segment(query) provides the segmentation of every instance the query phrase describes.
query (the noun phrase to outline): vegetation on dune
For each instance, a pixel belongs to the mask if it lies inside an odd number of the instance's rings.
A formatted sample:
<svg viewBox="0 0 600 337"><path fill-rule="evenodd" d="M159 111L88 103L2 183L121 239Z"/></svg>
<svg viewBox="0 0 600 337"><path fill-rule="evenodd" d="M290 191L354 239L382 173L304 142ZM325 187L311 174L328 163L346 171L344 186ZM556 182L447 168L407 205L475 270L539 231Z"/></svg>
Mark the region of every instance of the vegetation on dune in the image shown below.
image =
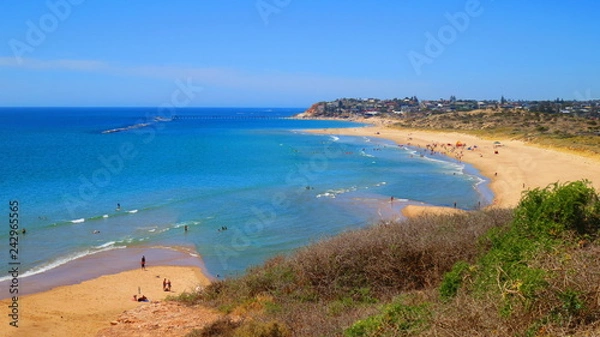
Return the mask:
<svg viewBox="0 0 600 337"><path fill-rule="evenodd" d="M585 180L528 191L515 210L494 209L461 215L426 216L395 223L384 223L365 229L349 232L314 244L298 251L290 257L277 257L237 278L215 282L199 293L183 295L182 301L212 306L227 314L226 318L204 329L191 332L189 337L208 336L475 336L586 336L600 332L600 266L598 236L600 228L600 203L598 195Z"/></svg>
<svg viewBox="0 0 600 337"><path fill-rule="evenodd" d="M424 115L420 114L410 115L397 120L395 125L399 127L449 131L458 131L471 134L485 138L504 138L521 140L536 144L596 154L600 154L600 122L596 119L569 114L531 112L525 110L474 110L476 111L443 113Z"/></svg>
<svg viewBox="0 0 600 337"><path fill-rule="evenodd" d="M492 229L483 239L490 247L473 265L457 264L451 273L447 273L440 287L440 296L447 298L455 296L460 298L452 303L457 304L466 301L494 303L494 315L497 321L496 330L503 330L503 334L524 334L528 336L541 336L552 331L551 335L568 335L579 330L584 331L600 318L599 293L600 268L597 239L600 228L600 202L597 194L585 180L562 185L554 184L544 189L536 189L528 192L516 208L514 220L507 227ZM456 289L454 294L444 289ZM461 289L456 288L458 282Z"/></svg>

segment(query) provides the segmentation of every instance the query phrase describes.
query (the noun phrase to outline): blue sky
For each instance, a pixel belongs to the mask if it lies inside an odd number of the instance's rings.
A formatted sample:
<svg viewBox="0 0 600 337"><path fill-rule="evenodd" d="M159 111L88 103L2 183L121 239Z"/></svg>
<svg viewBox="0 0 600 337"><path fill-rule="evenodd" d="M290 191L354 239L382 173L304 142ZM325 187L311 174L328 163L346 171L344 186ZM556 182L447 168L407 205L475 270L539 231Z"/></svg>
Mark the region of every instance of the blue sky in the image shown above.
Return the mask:
<svg viewBox="0 0 600 337"><path fill-rule="evenodd" d="M194 89L182 105L191 106L306 107L314 102L342 97L368 97L389 98L415 95L422 99L448 98L451 94L461 98L496 99L503 95L509 99L600 98L600 46L599 1L587 0L570 3L563 1L464 0L326 1L321 0L119 1L78 0L15 1L0 1L0 106L157 106L170 102L182 83Z"/></svg>

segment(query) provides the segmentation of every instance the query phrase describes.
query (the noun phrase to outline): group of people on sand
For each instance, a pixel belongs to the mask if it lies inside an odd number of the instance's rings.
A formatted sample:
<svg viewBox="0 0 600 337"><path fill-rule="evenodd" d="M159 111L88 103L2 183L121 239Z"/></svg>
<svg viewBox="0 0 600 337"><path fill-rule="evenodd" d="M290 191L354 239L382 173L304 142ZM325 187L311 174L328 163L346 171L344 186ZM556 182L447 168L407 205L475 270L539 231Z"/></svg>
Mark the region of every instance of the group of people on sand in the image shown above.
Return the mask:
<svg viewBox="0 0 600 337"><path fill-rule="evenodd" d="M163 291L168 292L172 291L171 290L172 285L170 279L164 278L163 281ZM143 295L133 295L133 299L132 300L140 302L148 302L149 300L146 296L142 294ZM145 270L145 266L146 262L145 256L142 256L141 261L141 266L142 270Z"/></svg>
<svg viewBox="0 0 600 337"><path fill-rule="evenodd" d="M171 291L171 281L166 278L164 278L163 283L163 291Z"/></svg>
<svg viewBox="0 0 600 337"><path fill-rule="evenodd" d="M171 290L171 282L169 279L165 278L163 280L163 291L168 292L172 291ZM133 295L133 301L144 302L149 302L149 300L146 296L142 294L143 295Z"/></svg>

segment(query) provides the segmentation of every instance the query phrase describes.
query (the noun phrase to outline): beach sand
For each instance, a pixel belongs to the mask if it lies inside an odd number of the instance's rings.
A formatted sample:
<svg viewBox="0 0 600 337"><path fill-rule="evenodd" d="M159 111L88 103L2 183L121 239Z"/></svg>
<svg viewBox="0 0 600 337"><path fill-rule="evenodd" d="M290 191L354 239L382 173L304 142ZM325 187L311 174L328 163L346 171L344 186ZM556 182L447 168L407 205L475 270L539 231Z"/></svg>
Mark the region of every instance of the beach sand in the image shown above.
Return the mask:
<svg viewBox="0 0 600 337"><path fill-rule="evenodd" d="M462 152L461 160L466 163L470 163L484 176L491 180L490 187L494 194L493 206L506 207L513 207L517 205L524 191L539 187L543 188L555 182L566 182L584 179L590 180L595 189L600 190L600 158L581 155L526 144L520 141L499 139L487 140L470 135L452 132L434 132L419 130L392 128L381 125L368 127L314 130L308 132L336 135L362 136L382 138L394 141L399 145L409 145L423 149L429 144L456 144L459 140L467 147L477 145L476 149L470 151L465 148ZM416 215L422 213L417 206L411 206L405 215ZM500 141L502 146L494 146L494 141ZM446 154L455 159L456 152ZM439 209L432 210L438 213Z"/></svg>
<svg viewBox="0 0 600 337"><path fill-rule="evenodd" d="M59 287L45 292L19 297L18 301L19 311L19 328L14 328L8 325L10 319L4 314L0 336L37 337L41 336L48 337L78 337L95 336L99 330L110 327L110 322L116 319L123 311L152 304L148 302L137 302L132 300L133 295L142 293L152 301L159 301L170 295L176 295L184 291L191 291L200 286L205 286L209 284L209 279L204 275L199 267L189 266L151 266L145 270L137 269L104 276L77 284ZM171 292L165 292L162 288L162 282L165 277L171 280L172 285ZM5 308L4 313L11 304L10 299L0 301L0 307Z"/></svg>

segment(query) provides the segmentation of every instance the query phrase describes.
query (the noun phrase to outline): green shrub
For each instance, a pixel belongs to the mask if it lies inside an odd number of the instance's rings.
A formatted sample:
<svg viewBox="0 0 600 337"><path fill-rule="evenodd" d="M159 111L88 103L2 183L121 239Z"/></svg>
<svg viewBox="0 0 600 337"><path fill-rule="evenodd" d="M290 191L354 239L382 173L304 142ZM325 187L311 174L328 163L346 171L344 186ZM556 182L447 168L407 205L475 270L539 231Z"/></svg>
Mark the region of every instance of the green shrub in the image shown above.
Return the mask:
<svg viewBox="0 0 600 337"><path fill-rule="evenodd" d="M475 278L475 290L480 294L494 292L500 299L500 315L510 316L519 303L526 311L537 298L539 294L548 284L546 278L550 276L545 270L532 267L532 263L540 256L555 252L565 239L572 238L573 234L589 236L597 232L600 225L600 208L597 194L587 181L579 181L571 183L551 185L544 189L534 189L525 194L515 211L515 218L508 229L493 229L485 237L491 249L479 259L477 265L478 272ZM450 294L454 280L449 276L445 291Z"/></svg>
<svg viewBox="0 0 600 337"><path fill-rule="evenodd" d="M287 337L291 336L291 332L284 324L274 321L263 323L254 321L250 321L243 324L234 332L233 336L236 337Z"/></svg>
<svg viewBox="0 0 600 337"><path fill-rule="evenodd" d="M167 302L168 301L175 301L190 305L191 305L197 302L198 298L198 293L194 293L186 292L185 291L175 296L170 295L166 297Z"/></svg>
<svg viewBox="0 0 600 337"><path fill-rule="evenodd" d="M401 336L415 335L426 329L431 318L431 314L427 304L422 304L414 306L403 304L401 300L397 300L391 304L384 306L380 314L358 321L345 331L344 335L348 337L370 337Z"/></svg>
<svg viewBox="0 0 600 337"><path fill-rule="evenodd" d="M466 273L469 269L469 264L463 261L460 261L454 265L451 271L445 274L439 289L440 296L444 300L450 299L456 295L462 283L464 277Z"/></svg>
<svg viewBox="0 0 600 337"><path fill-rule="evenodd" d="M561 312L566 315L571 316L578 315L580 311L585 310L585 302L581 298L581 293L572 289L567 289L560 293L559 297L562 303Z"/></svg>
<svg viewBox="0 0 600 337"><path fill-rule="evenodd" d="M237 322L235 322L228 318L222 318L206 326L201 329L195 329L186 335L185 337L233 337L234 331L241 325Z"/></svg>
<svg viewBox="0 0 600 337"><path fill-rule="evenodd" d="M515 226L524 234L538 238L550 236L555 237L561 234L565 230L575 230L579 235L587 234L596 235L600 227L600 203L598 195L590 185L589 181L584 180L563 184L555 183L544 189L537 188L525 194L517 207L515 214Z"/></svg>

